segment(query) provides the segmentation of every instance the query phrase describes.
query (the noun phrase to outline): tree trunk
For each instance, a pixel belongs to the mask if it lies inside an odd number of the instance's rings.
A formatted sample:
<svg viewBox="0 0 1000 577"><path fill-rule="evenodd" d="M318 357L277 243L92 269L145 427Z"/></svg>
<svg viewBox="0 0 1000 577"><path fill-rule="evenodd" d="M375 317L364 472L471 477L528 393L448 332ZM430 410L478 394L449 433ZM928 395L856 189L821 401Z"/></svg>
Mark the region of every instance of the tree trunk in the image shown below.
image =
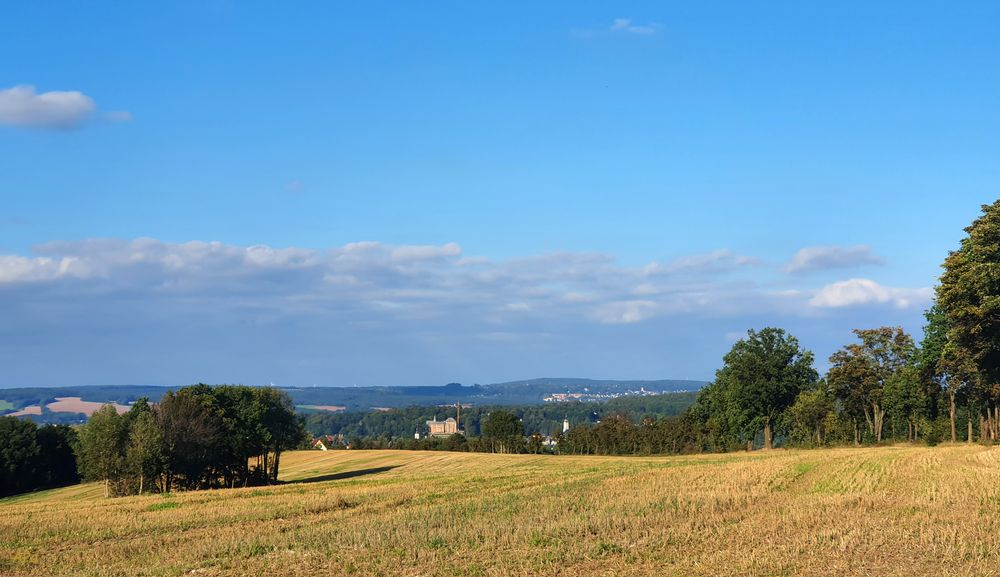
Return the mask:
<svg viewBox="0 0 1000 577"><path fill-rule="evenodd" d="M764 449L769 450L773 448L772 429L771 431L770 417L766 417L765 420L763 435L764 435Z"/></svg>
<svg viewBox="0 0 1000 577"><path fill-rule="evenodd" d="M108 477L106 477L105 480L105 498L109 498L110 496L110 481Z"/></svg>
<svg viewBox="0 0 1000 577"><path fill-rule="evenodd" d="M952 443L955 443L957 440L956 427L956 412L955 395L954 391L949 388L949 395L950 403L949 412L950 416L951 438Z"/></svg>
<svg viewBox="0 0 1000 577"><path fill-rule="evenodd" d="M973 443L973 424L971 416L971 412L968 416L968 424L967 443Z"/></svg>
<svg viewBox="0 0 1000 577"><path fill-rule="evenodd" d="M874 402L872 404L872 427L876 445L881 442L885 411L880 407L878 403Z"/></svg>
<svg viewBox="0 0 1000 577"><path fill-rule="evenodd" d="M276 483L278 479L279 464L280 458L280 450L275 450L275 456L273 468L273 479Z"/></svg>
<svg viewBox="0 0 1000 577"><path fill-rule="evenodd" d="M144 486L144 475L141 471L140 473L139 480L139 489L138 491L139 495L142 495Z"/></svg>

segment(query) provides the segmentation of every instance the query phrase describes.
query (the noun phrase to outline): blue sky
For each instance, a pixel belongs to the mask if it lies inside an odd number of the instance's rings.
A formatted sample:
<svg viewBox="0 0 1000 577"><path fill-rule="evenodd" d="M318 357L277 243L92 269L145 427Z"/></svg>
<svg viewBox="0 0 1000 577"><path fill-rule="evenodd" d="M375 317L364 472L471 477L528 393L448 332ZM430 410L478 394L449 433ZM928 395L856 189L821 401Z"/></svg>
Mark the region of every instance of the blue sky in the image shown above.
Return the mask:
<svg viewBox="0 0 1000 577"><path fill-rule="evenodd" d="M267 3L219 2L17 3L0 7L0 84L0 378L0 386L215 382L348 385L470 383L542 376L710 379L723 353L747 327L785 326L823 361L859 327L897 324L917 333L943 258L978 212L999 191L1000 77L996 3L696 3Z"/></svg>

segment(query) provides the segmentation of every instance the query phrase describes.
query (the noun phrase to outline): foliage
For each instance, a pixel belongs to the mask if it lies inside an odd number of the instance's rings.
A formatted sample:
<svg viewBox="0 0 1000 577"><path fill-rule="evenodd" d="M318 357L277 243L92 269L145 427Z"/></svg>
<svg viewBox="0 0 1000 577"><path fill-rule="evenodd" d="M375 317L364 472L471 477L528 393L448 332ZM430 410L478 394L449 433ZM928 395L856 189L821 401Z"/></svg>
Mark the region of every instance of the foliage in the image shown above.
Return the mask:
<svg viewBox="0 0 1000 577"><path fill-rule="evenodd" d="M969 403L975 406L984 417L985 426L980 433L989 440L997 440L1000 394L1000 199L990 205L982 205L982 215L964 230L968 235L963 238L958 249L949 253L943 265L944 270L937 291L937 303L947 321L947 346L945 358L966 391Z"/></svg>
<svg viewBox="0 0 1000 577"><path fill-rule="evenodd" d="M714 383L705 389L700 400L708 414L707 423L720 434L740 443L752 443L758 431L763 431L764 448L771 448L776 428L780 426L785 412L802 390L811 387L819 377L812 365L813 353L801 349L797 339L781 329L768 327L759 331L749 330L745 339L739 339L723 360L723 367L717 371Z"/></svg>
<svg viewBox="0 0 1000 577"><path fill-rule="evenodd" d="M803 390L789 409L789 415L792 425L791 437L800 444L815 446L823 446L826 441L826 429L829 418L834 411L834 399L827 387L825 382L821 381L818 385L811 389Z"/></svg>
<svg viewBox="0 0 1000 577"><path fill-rule="evenodd" d="M131 474L138 477L138 484L137 493L142 494L146 488L149 480L154 479L163 473L165 461L163 449L163 433L152 410L140 410L135 416L130 425L125 457L128 469Z"/></svg>
<svg viewBox="0 0 1000 577"><path fill-rule="evenodd" d="M523 452L524 445L523 428L520 421L514 413L500 409L489 414L482 425L482 440L490 452L505 453L512 453Z"/></svg>
<svg viewBox="0 0 1000 577"><path fill-rule="evenodd" d="M275 389L238 386L211 386L200 384L166 394L155 407L142 399L121 417L110 404L96 412L81 430L79 450L81 471L88 480L104 480L107 494L126 494L151 490L168 492L174 488L189 489L243 486L276 482L282 452L299 447L305 436L301 419L295 415L290 398L283 392Z"/></svg>
<svg viewBox="0 0 1000 577"><path fill-rule="evenodd" d="M103 481L105 489L105 496L110 496L113 491L112 484L116 485L123 479L125 472L125 460L124 456L128 435L127 424L112 405L106 405L91 415L87 424L80 430L78 451L80 472L83 479L89 481Z"/></svg>
<svg viewBox="0 0 1000 577"><path fill-rule="evenodd" d="M0 497L40 489L76 483L79 479L73 447L76 442L75 430L63 425L49 425L38 427L31 421L8 417L0 417Z"/></svg>
<svg viewBox="0 0 1000 577"><path fill-rule="evenodd" d="M912 338L900 327L881 327L876 329L858 330L853 331L861 342L849 344L833 354L830 358L831 367L828 373L828 380L837 397L843 405L845 411L854 418L858 426L863 416L875 441L881 443L886 413L886 388L889 384L891 394L893 383L902 388L901 379L913 380L913 375L906 372L915 359L916 349Z"/></svg>
<svg viewBox="0 0 1000 577"><path fill-rule="evenodd" d="M36 476L36 465L41 451L37 439L37 427L32 423L9 417L0 417L0 495L9 495L29 490L35 487L32 481Z"/></svg>

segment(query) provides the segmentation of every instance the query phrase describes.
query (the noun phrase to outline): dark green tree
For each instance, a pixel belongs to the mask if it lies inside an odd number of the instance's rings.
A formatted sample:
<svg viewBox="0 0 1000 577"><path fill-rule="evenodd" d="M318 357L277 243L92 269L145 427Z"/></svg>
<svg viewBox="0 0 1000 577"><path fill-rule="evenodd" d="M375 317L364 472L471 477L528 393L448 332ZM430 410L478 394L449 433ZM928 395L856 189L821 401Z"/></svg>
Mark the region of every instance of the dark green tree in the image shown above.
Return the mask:
<svg viewBox="0 0 1000 577"><path fill-rule="evenodd" d="M481 428L483 440L489 448L490 452L501 453L510 453L519 452L524 443L522 424L514 413L506 410L497 410L490 413L482 423Z"/></svg>
<svg viewBox="0 0 1000 577"><path fill-rule="evenodd" d="M769 327L759 331L749 330L746 338L738 341L724 358L724 366L716 372L716 378L710 394L717 397L710 402L715 410L721 410L727 427L749 442L753 439L755 432L763 431L763 448L772 449L775 429L784 414L801 391L814 385L819 375L813 367L813 354L800 348L798 340L781 329Z"/></svg>
<svg viewBox="0 0 1000 577"><path fill-rule="evenodd" d="M41 449L38 442L36 425L29 421L11 417L0 417L0 497L30 490L35 486L38 473L38 461Z"/></svg>
<svg viewBox="0 0 1000 577"><path fill-rule="evenodd" d="M825 383L821 381L818 385L810 389L802 390L788 412L794 428L803 437L808 435L812 444L816 446L822 446L825 442L825 424L829 416L834 410L834 400Z"/></svg>
<svg viewBox="0 0 1000 577"><path fill-rule="evenodd" d="M954 372L948 370L949 364L945 357L946 351L949 347L947 318L941 308L935 303L924 315L927 323L923 328L924 334L917 357L919 375L928 397L934 401L943 393L948 398L951 441L957 441L956 420L956 398L961 388L961 381ZM932 417L937 417L937 402L932 403L933 410Z"/></svg>
<svg viewBox="0 0 1000 577"><path fill-rule="evenodd" d="M927 393L920 378L919 368L918 364L907 364L894 373L885 383L884 397L885 409L890 418L894 437L898 426L905 422L907 426L907 441L914 441L918 433L919 424L928 417L928 406Z"/></svg>
<svg viewBox="0 0 1000 577"><path fill-rule="evenodd" d="M306 434L303 421L295 412L293 403L287 393L273 388L253 389L263 407L263 417L261 422L264 432L264 463L271 459L270 465L265 472L269 481L276 482L278 477L281 452L295 449L302 441Z"/></svg>
<svg viewBox="0 0 1000 577"><path fill-rule="evenodd" d="M39 459L39 472L38 485L44 487L51 487L62 486L76 483L80 480L74 448L78 441L77 431L66 425L47 425L39 428L37 434L37 439L40 450Z"/></svg>
<svg viewBox="0 0 1000 577"><path fill-rule="evenodd" d="M222 419L211 396L211 388L206 385L185 388L165 395L157 407L157 417L163 437L165 476L165 491L170 492L175 483L186 489L195 489L210 486L214 476L213 465L216 461L220 436L223 429Z"/></svg>
<svg viewBox="0 0 1000 577"><path fill-rule="evenodd" d="M963 238L958 249L949 253L942 266L944 270L936 291L937 303L947 320L947 335L952 359L971 368L977 373L970 379L969 402L980 406L984 416L984 426L980 434L993 440L997 438L997 423L1000 412L998 401L1000 397L1000 199L992 204L982 206L982 213L965 231L968 235Z"/></svg>

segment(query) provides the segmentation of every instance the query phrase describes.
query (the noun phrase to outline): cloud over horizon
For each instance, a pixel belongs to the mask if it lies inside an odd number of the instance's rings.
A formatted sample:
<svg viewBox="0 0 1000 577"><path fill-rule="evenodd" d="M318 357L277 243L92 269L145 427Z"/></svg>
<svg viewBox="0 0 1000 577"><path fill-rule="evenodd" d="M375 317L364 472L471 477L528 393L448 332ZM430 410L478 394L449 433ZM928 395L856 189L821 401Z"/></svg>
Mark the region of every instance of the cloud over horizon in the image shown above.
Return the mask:
<svg viewBox="0 0 1000 577"><path fill-rule="evenodd" d="M0 314L8 320L3 331L25 343L51 343L79 333L91 347L110 339L97 355L119 360L120 350L137 347L136 359L164 348L166 354L198 358L204 351L187 349L207 335L226 334L209 349L225 346L243 350L255 341L281 341L251 363L283 364L291 374L313 374L322 367L336 375L416 369L446 373L472 373L499 362L498 355L525 367L582 367L613 354L626 359L664 340L685 339L668 357L683 367L704 355L715 359L726 334L772 323L806 327L844 323L834 311L860 306L881 307L877 315L891 320L915 316L931 296L930 289L885 287L872 280L853 278L813 289L758 265L759 259L723 249L639 266L622 265L612 254L560 252L497 260L466 254L459 244L393 245L367 240L325 249L238 245L199 241L173 243L141 238L62 241L37 245L30 255L0 254ZM399 364L399 369L361 368L376 358ZM198 361L218 370L219 359ZM326 353L313 350L319 342L327 342ZM705 376L706 370L672 376Z"/></svg>

